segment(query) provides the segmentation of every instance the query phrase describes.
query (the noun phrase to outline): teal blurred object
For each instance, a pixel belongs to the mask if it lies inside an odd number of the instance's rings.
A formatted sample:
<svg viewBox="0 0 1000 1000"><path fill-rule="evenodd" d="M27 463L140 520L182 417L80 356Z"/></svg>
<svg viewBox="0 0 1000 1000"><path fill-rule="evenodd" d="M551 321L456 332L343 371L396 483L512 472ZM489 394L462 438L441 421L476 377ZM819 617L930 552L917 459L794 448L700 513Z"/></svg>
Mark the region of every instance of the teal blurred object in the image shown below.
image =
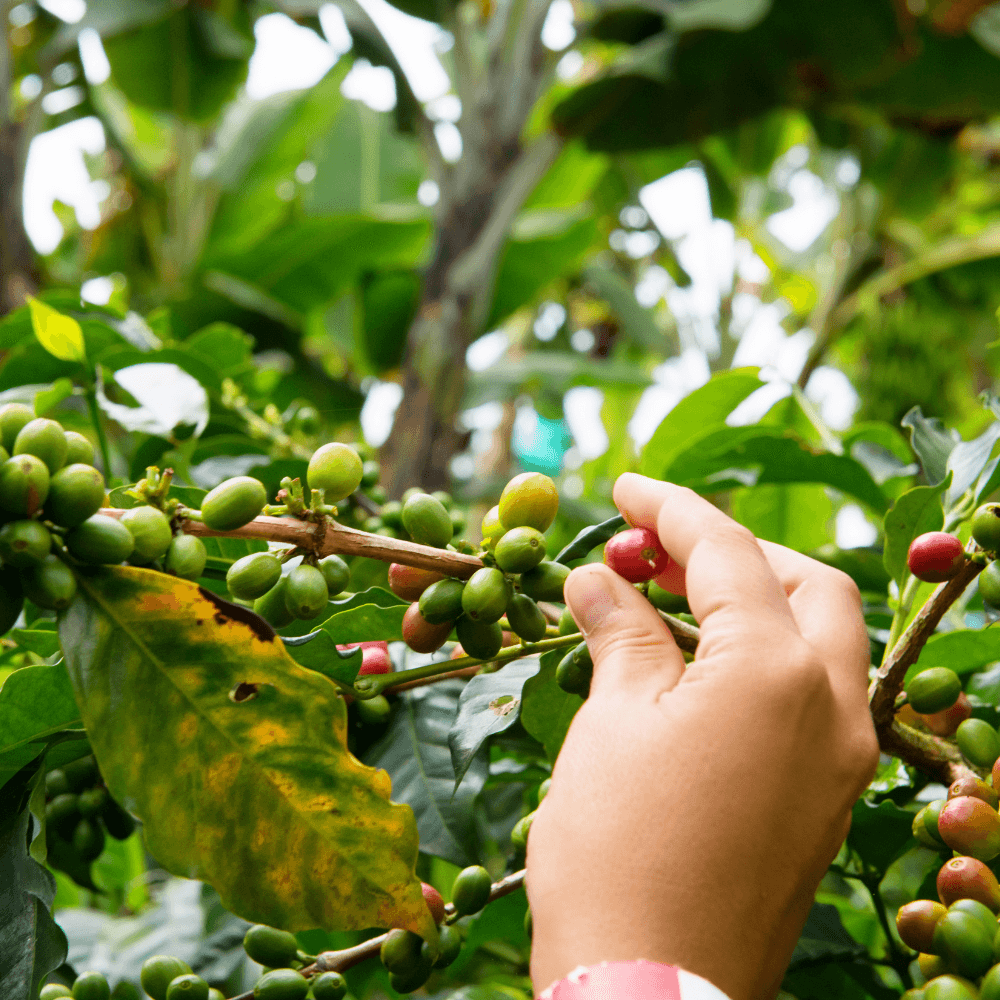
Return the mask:
<svg viewBox="0 0 1000 1000"><path fill-rule="evenodd" d="M565 421L545 418L534 412L518 416L512 434L512 451L525 471L542 473L551 476L557 475L561 470L563 457L572 440Z"/></svg>

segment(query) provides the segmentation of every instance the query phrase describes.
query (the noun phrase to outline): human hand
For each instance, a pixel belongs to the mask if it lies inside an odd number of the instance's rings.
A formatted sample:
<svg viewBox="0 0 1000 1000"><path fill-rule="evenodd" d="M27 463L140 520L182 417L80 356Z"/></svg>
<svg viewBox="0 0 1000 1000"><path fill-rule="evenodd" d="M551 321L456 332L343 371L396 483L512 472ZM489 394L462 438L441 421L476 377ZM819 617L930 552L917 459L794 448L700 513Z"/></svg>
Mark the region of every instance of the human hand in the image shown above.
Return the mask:
<svg viewBox="0 0 1000 1000"><path fill-rule="evenodd" d="M533 919L532 979L538 993L579 965L638 958L674 964L707 978L735 1000L775 995L820 881L848 831L852 806L872 777L879 751L867 701L869 649L858 590L848 576L785 547L763 542L690 490L628 473L616 482L614 500L630 525L656 530L672 561L658 583L686 597L702 631L695 661L688 666L656 611L632 586L602 564L588 564L573 571L564 586L568 604L586 639L595 665L590 695L573 720L553 772L552 784L531 826L527 858L527 888Z"/></svg>

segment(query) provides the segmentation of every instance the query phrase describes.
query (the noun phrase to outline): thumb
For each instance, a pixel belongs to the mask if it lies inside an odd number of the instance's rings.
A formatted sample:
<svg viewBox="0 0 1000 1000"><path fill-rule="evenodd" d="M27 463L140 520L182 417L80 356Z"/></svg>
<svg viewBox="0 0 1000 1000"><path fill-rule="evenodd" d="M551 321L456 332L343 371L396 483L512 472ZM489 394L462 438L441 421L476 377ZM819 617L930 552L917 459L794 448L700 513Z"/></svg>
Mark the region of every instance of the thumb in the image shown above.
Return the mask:
<svg viewBox="0 0 1000 1000"><path fill-rule="evenodd" d="M684 659L665 624L647 599L620 576L602 564L590 563L574 569L565 582L564 593L570 612L586 640L594 665L591 694L606 687L618 689L655 680L659 686L672 690L684 672Z"/></svg>

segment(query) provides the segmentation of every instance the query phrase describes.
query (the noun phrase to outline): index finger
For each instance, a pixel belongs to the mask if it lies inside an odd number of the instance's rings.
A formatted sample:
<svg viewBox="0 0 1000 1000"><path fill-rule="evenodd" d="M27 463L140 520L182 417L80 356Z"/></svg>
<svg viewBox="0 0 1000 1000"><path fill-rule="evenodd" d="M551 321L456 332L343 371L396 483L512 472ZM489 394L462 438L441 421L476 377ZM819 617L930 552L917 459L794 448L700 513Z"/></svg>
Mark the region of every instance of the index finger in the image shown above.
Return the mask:
<svg viewBox="0 0 1000 1000"><path fill-rule="evenodd" d="M798 634L798 628L784 588L751 532L737 523L692 490L627 472L616 481L613 493L615 504L632 525L654 528L672 560L683 569L688 602L703 631L698 653L709 656L718 638L773 639L775 629Z"/></svg>

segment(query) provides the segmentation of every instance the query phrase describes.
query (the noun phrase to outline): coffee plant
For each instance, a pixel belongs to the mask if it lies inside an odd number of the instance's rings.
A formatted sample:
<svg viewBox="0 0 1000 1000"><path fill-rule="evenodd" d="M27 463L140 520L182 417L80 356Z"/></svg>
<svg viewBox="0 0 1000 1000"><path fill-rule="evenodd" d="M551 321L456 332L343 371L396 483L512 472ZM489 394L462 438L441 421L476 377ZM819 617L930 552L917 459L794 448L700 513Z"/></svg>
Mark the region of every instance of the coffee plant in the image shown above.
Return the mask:
<svg viewBox="0 0 1000 1000"><path fill-rule="evenodd" d="M136 1000L142 991L152 1000L329 1000L420 992L441 998L470 985L500 996L528 997L531 921L522 884L531 823L572 717L588 695L593 664L562 594L571 567L601 558L651 602L689 661L697 655L699 632L685 601L656 583L670 563L655 534L611 516L588 523L544 473L528 471L511 478L484 516L469 520L469 503L414 487L389 500L372 449L335 436L312 406L300 400L277 412L248 366L245 337L218 329L172 346L154 374L203 391L188 415L150 434L150 415L102 386L99 366L129 352L108 315L65 307L38 322L40 303L4 319L0 333L52 358L59 381L17 389L0 404L0 619L0 835L0 996L5 1000ZM644 450L638 470L713 495L761 537L796 546L852 575L862 594L872 647L870 705L884 756L877 777L854 811L852 829L819 894L783 985L789 996L900 996L930 1000L1000 996L1000 820L996 784L1000 777L1000 633L988 626L1000 617L999 403L986 397L982 433L966 442L915 410L904 421L910 440L890 425L871 423L838 438L791 396L755 425L729 426L727 418L762 382L751 368L720 374L673 409ZM50 912L55 892L111 900L106 863L118 845L134 845L162 870L207 884L230 916L226 939L259 974L248 990L202 954L147 954L124 976L67 963L67 940ZM883 527L881 548L843 549L797 540L822 538L831 498L857 504Z"/></svg>

